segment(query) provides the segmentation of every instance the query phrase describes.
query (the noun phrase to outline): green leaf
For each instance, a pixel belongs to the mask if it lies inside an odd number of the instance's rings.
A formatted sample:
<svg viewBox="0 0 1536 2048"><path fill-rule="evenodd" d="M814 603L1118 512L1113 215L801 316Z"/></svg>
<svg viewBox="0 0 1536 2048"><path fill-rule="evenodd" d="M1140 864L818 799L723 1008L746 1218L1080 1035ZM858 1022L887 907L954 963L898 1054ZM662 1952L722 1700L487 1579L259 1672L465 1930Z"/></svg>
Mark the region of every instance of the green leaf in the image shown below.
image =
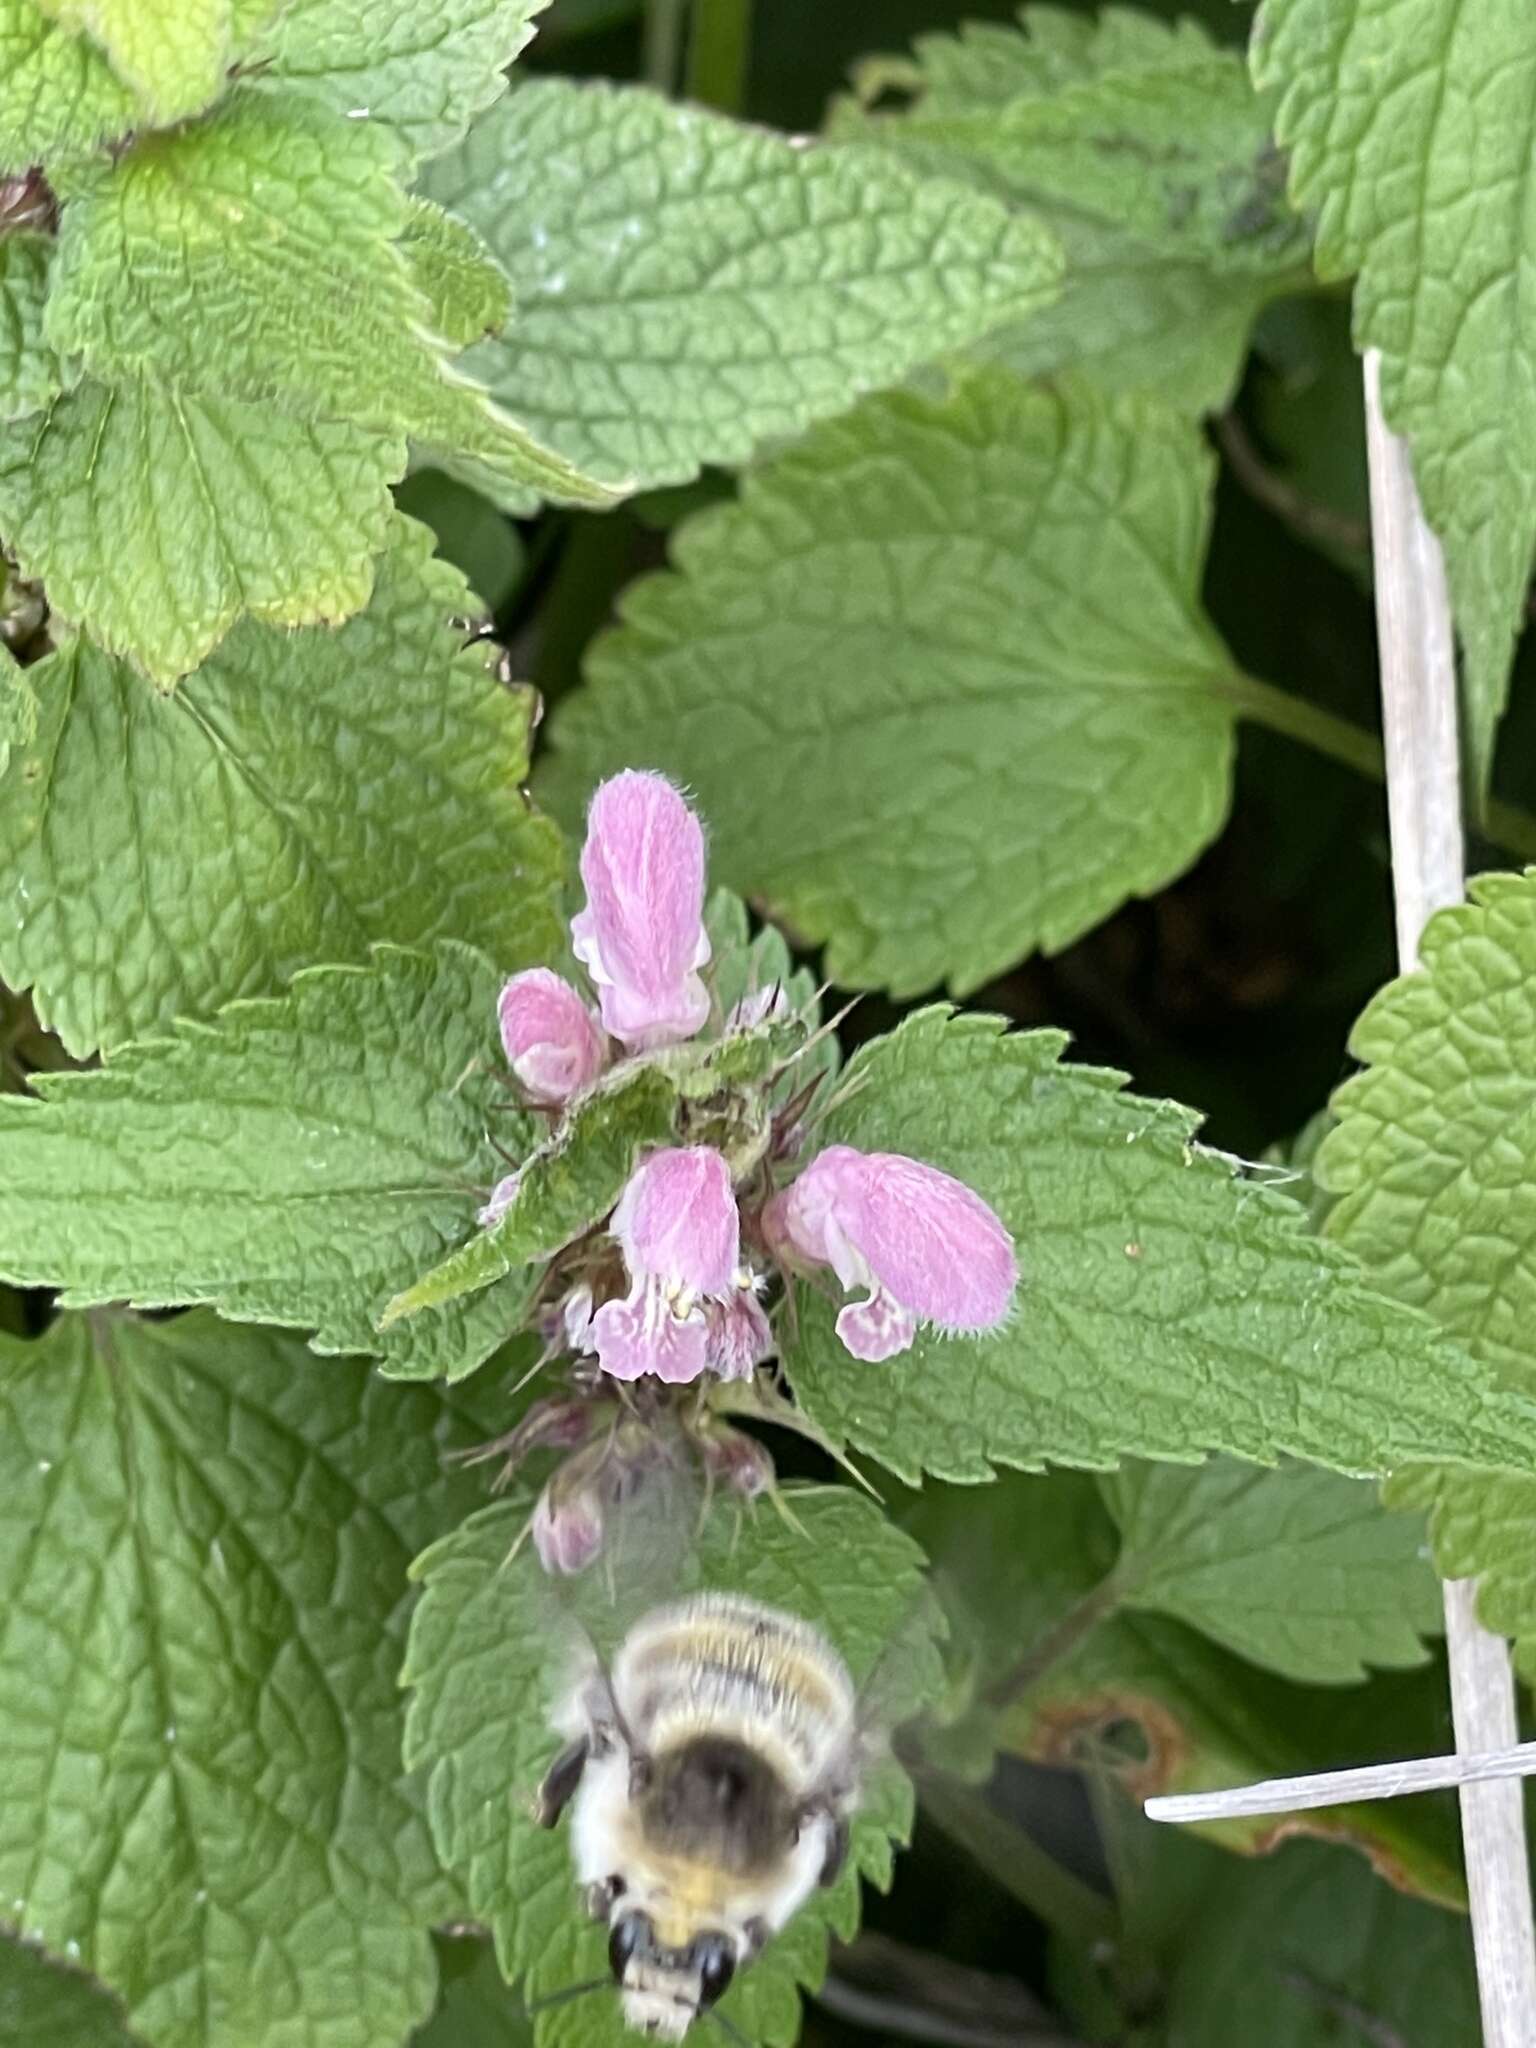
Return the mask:
<svg viewBox="0 0 1536 2048"><path fill-rule="evenodd" d="M527 555L518 530L485 499L437 469L423 468L410 473L395 490L396 506L433 529L439 553L463 573L488 616L499 612L521 583L527 567Z"/></svg>
<svg viewBox="0 0 1536 2048"><path fill-rule="evenodd" d="M290 0L274 26L256 47L270 65L266 74L283 92L310 95L338 113L356 116L359 109L400 137L413 157L435 155L459 138L477 113L504 91L504 69L532 39L534 20L549 0Z"/></svg>
<svg viewBox="0 0 1536 2048"><path fill-rule="evenodd" d="M976 1339L921 1333L913 1349L879 1368L852 1359L833 1333L834 1305L817 1289L798 1289L798 1332L785 1343L784 1359L800 1403L830 1436L871 1454L900 1476L984 1480L998 1463L1036 1469L1048 1461L1108 1469L1128 1454L1186 1460L1212 1448L1271 1463L1284 1452L1364 1475L1427 1456L1536 1472L1536 1406L1505 1392L1422 1316L1368 1290L1349 1255L1311 1236L1299 1205L1245 1174L1239 1162L1196 1146L1190 1111L1121 1094L1116 1074L1060 1064L1060 1033L1004 1033L1002 1019L934 1007L862 1050L849 1065L841 1102L817 1132L821 1142L906 1153L954 1173L991 1203L1015 1235L1022 1277L1015 1313L1003 1331Z"/></svg>
<svg viewBox="0 0 1536 2048"><path fill-rule="evenodd" d="M117 78L103 54L85 39L48 20L35 0L0 0L0 169L19 170L56 154L85 150L130 131L140 115L132 92Z"/></svg>
<svg viewBox="0 0 1536 2048"><path fill-rule="evenodd" d="M1043 1479L1009 1475L982 1491L927 1487L901 1518L929 1553L951 1600L959 1600L958 1631L975 1645L972 1682L982 1705L972 1738L1044 1763L1118 1777L1136 1800L1165 1791L1196 1791L1389 1756L1433 1754L1450 1742L1443 1666L1377 1676L1354 1689L1304 1687L1246 1663L1190 1627L1158 1615L1116 1611L1111 1577L1119 1538L1095 1482L1079 1474L1055 1474ZM1454 1799L1447 1797L1353 1805L1324 1812L1203 1824L1197 1832L1246 1855L1263 1855L1289 1834L1312 1831L1351 1843L1402 1888L1454 1905L1464 1902Z"/></svg>
<svg viewBox="0 0 1536 2048"><path fill-rule="evenodd" d="M576 1103L555 1134L523 1163L515 1196L499 1219L385 1305L380 1328L485 1288L520 1267L543 1263L602 1219L615 1205L644 1148L664 1144L673 1134L678 1091L664 1071L650 1064L621 1068Z"/></svg>
<svg viewBox="0 0 1536 2048"><path fill-rule="evenodd" d="M480 954L443 943L431 957L380 947L368 968L316 968L300 973L282 999L232 1003L210 1026L177 1022L172 1037L122 1048L101 1071L38 1077L39 1096L0 1098L0 1274L22 1285L58 1286L74 1306L128 1300L144 1307L206 1302L232 1318L313 1329L319 1352L378 1352L394 1377L459 1377L475 1369L521 1321L527 1298L518 1278L380 1338L374 1322L400 1281L471 1232L476 1205L498 1170L486 1133L527 1149L528 1125L492 1106L501 1062L494 1021L499 978Z"/></svg>
<svg viewBox="0 0 1536 2048"><path fill-rule="evenodd" d="M1151 391L1194 412L1223 405L1237 380L1255 315L1268 299L1308 279L1307 232L1283 203L1283 165L1269 137L1270 106L1254 93L1237 54L1216 48L1195 22L1166 23L1123 9L1092 19L1036 6L1022 12L1020 29L978 25L920 41L916 63L876 59L859 69L855 98L834 105L829 132L841 142L879 144L918 166L971 179L1051 226L1066 252L1063 291L1053 305L999 328L979 348L1028 374L1080 368L1108 389Z"/></svg>
<svg viewBox="0 0 1536 2048"><path fill-rule="evenodd" d="M1365 1677L1367 1666L1386 1668L1420 1665L1427 1655L1421 1639L1442 1627L1440 1588L1425 1560L1422 1519L1384 1512L1369 1484L1300 1465L1265 1471L1220 1458L1200 1467L1134 1465L1100 1482L1122 1537L1122 1554L1114 1572L1122 1606L1162 1613L1187 1623L1251 1661L1306 1683L1345 1683Z"/></svg>
<svg viewBox="0 0 1536 2048"><path fill-rule="evenodd" d="M1384 1289L1431 1312L1504 1386L1536 1394L1536 1190L1528 1166L1536 1141L1536 875L1485 875L1471 882L1469 904L1437 914L1421 937L1422 970L1389 984L1355 1025L1350 1048L1366 1069L1335 1094L1336 1123L1315 1161L1320 1182L1337 1195L1328 1230L1362 1259ZM1444 1576L1478 1576L1481 1609L1490 1627L1518 1636L1521 1667L1536 1674L1535 1483L1506 1473L1438 1470L1404 1475L1392 1483L1391 1498L1429 1508L1437 1562Z"/></svg>
<svg viewBox="0 0 1536 2048"><path fill-rule="evenodd" d="M43 414L0 431L0 525L25 572L45 582L56 611L165 686L196 668L244 613L288 627L348 618L366 604L391 521L390 483L405 469L405 441L333 420L303 421L271 409L135 377L113 386L89 379Z"/></svg>
<svg viewBox="0 0 1536 2048"><path fill-rule="evenodd" d="M1405 1897L1323 1843L1294 1843L1235 1878L1226 1864L1215 1863L1198 1906L1186 1922L1158 2027L1145 2037L1147 2048L1232 2048L1233 2043L1262 2043L1264 2048L1349 2048L1412 2042L1415 2048L1461 2048L1480 2037L1480 2017L1467 1918Z"/></svg>
<svg viewBox="0 0 1536 2048"><path fill-rule="evenodd" d="M453 345L465 347L499 331L512 314L510 281L473 228L426 200L412 197L407 225L400 242L417 287L431 306L433 328Z"/></svg>
<svg viewBox="0 0 1536 2048"><path fill-rule="evenodd" d="M17 989L35 984L39 1013L78 1054L121 1041L241 996L274 993L310 961L362 962L375 941L418 943L448 935L481 947L507 970L537 961L558 943L562 859L557 835L521 798L533 712L531 691L510 691L449 620L474 608L459 574L429 557L426 530L397 519L369 607L340 630L290 634L246 621L169 699L90 643L74 641L25 673L41 709L34 735L22 734L0 794L0 859L11 879L11 929L0 931L0 972ZM317 763L344 763L344 785L316 780Z"/></svg>
<svg viewBox="0 0 1536 2048"><path fill-rule="evenodd" d="M1524 281L1536 257L1536 209L1530 200L1529 165L1536 142L1536 12L1488 0L1272 0L1252 53L1255 77L1278 94L1277 133L1290 155L1291 189L1299 204L1318 210L1317 266L1324 278L1358 275L1354 296L1356 344L1381 350L1383 403L1388 420L1412 445L1415 474L1429 519L1441 536L1464 660L1467 718L1476 788L1485 791L1536 541L1536 348L1525 306Z"/></svg>
<svg viewBox="0 0 1536 2048"><path fill-rule="evenodd" d="M446 1938L439 1935L435 1940L440 1984L439 2004L432 2018L410 2038L409 2048L531 2048L534 2033L519 2001L502 1979L491 1942L483 1937Z"/></svg>
<svg viewBox="0 0 1536 2048"><path fill-rule="evenodd" d="M898 380L920 362L1051 296L1059 263L1051 238L991 200L945 181L924 181L887 162L862 163L634 90L549 80L521 86L427 175L430 196L477 227L511 275L519 315L511 332L466 359L497 398L582 468L648 485L689 479L705 463L742 463L762 441L842 410L860 391Z"/></svg>
<svg viewBox="0 0 1536 2048"><path fill-rule="evenodd" d="M52 239L40 233L17 231L0 235L0 422L13 420L44 407L63 388L64 374L58 358L42 336L43 309L47 294Z"/></svg>
<svg viewBox="0 0 1536 2048"><path fill-rule="evenodd" d="M38 726L39 708L32 681L10 653L0 644L0 778L5 777L13 749L28 745L34 738Z"/></svg>
<svg viewBox="0 0 1536 2048"><path fill-rule="evenodd" d="M941 980L969 992L1034 949L1060 950L1134 894L1151 894L1189 865L1227 817L1237 684L1231 658L1200 611L1198 592L1207 532L1212 462L1194 424L1141 401L1105 401L1085 387L1043 391L999 370L975 375L941 403L902 394L873 399L743 480L740 502L684 523L673 545L678 570L631 586L620 626L590 653L587 688L561 703L546 780L553 803L571 817L597 778L638 759L667 770L694 789L711 824L714 875L772 910L809 943L826 942L830 978L908 996Z"/></svg>
<svg viewBox="0 0 1536 2048"><path fill-rule="evenodd" d="M427 1771L428 1803L439 1854L467 1888L472 1912L493 1928L503 1968L533 1999L604 1971L605 1932L583 1918L564 1829L542 1832L529 1812L528 1798L559 1744L546 1721L551 1629L547 1585L528 1546L507 1557L533 1502L525 1495L477 1514L421 1557L413 1570L424 1586L412 1624L404 1680L413 1690L407 1719L406 1757ZM868 1500L840 1489L794 1489L787 1495L803 1534L759 1508L747 1521L718 1511L705 1523L686 1583L738 1591L793 1612L827 1632L861 1682L913 1611L922 1587L921 1554ZM755 2042L788 2044L798 2036L796 1984L820 1981L829 1929L849 1937L856 1922L859 1875L889 1883L892 1837L905 1840L911 1821L911 1790L902 1772L889 1765L875 1774L855 1824L851 1865L837 1885L808 1905L733 1988L721 2009ZM614 1998L542 2013L534 2023L541 2047L618 2048L626 2041ZM933 1643L926 1637L914 1643L901 1671L908 1709L937 1692L940 1675ZM614 1620L588 1614L601 1649L613 1648Z"/></svg>
<svg viewBox="0 0 1536 2048"><path fill-rule="evenodd" d="M86 33L104 51L116 74L132 88L149 124L166 125L202 111L222 90L230 40L231 16L230 0L35 0L39 11L67 30Z"/></svg>
<svg viewBox="0 0 1536 2048"><path fill-rule="evenodd" d="M398 1667L403 1641L405 1573L412 1551L465 1513L479 1489L444 1469L444 1451L473 1442L486 1420L430 1390L389 1387L362 1364L319 1367L292 1341L196 1315L152 1326L127 1317L65 1318L35 1344L0 1338L0 1571L8 1590L8 1652L0 1682L0 1891L23 1934L95 1972L124 2002L129 2028L152 2048L241 2048L278 2038L296 2048L371 2048L398 2039L431 2007L435 1974L427 1926L458 1909L458 1892L436 1864L418 1788L401 1778Z"/></svg>
<svg viewBox="0 0 1536 2048"><path fill-rule="evenodd" d="M408 227L408 205L396 182L401 149L386 129L369 121L348 121L311 102L238 89L206 122L139 138L115 160L76 167L67 191L46 322L50 341L110 382L144 372L198 392L280 406L301 418L334 420L444 444L491 465L517 485L578 502L604 503L612 494L548 451L451 366L395 239Z"/></svg>
<svg viewBox="0 0 1536 2048"><path fill-rule="evenodd" d="M57 1967L35 1948L0 1937L0 2048L135 2048L116 2007L104 1991L76 1971Z"/></svg>

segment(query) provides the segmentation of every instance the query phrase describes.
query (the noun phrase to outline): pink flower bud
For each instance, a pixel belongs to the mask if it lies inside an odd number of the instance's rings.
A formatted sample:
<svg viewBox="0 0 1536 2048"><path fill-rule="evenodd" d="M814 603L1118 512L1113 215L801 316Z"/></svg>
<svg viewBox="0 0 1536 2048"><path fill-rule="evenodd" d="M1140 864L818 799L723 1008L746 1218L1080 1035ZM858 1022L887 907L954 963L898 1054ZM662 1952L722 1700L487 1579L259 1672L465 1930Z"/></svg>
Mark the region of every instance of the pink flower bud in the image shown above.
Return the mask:
<svg viewBox="0 0 1536 2048"><path fill-rule="evenodd" d="M553 1480L541 1493L531 1521L532 1541L545 1571L553 1575L574 1575L586 1569L601 1551L603 1536L603 1516L601 1503L594 1489L558 1489Z"/></svg>
<svg viewBox="0 0 1536 2048"><path fill-rule="evenodd" d="M792 1008L782 986L776 982L744 996L731 1008L724 1021L724 1034L749 1031L765 1023L785 1021L793 1015Z"/></svg>
<svg viewBox="0 0 1536 2048"><path fill-rule="evenodd" d="M764 1236L787 1264L830 1264L846 1290L867 1289L868 1298L842 1308L835 1327L845 1347L862 1360L880 1360L911 1347L919 1320L946 1332L975 1332L997 1327L1008 1313L1018 1278L1012 1241L1000 1220L984 1201L957 1179L930 1166L898 1154L868 1154L836 1145L821 1153L792 1185L773 1197L763 1212Z"/></svg>
<svg viewBox="0 0 1536 2048"><path fill-rule="evenodd" d="M489 1228L499 1221L515 1199L520 1185L521 1173L519 1169L504 1177L496 1183L487 1201L477 1213L477 1222L484 1228Z"/></svg>
<svg viewBox="0 0 1536 2048"><path fill-rule="evenodd" d="M753 1288L737 1287L725 1302L711 1302L706 1306L707 1367L724 1380L748 1380L757 1366L771 1356L775 1347L771 1326Z"/></svg>
<svg viewBox="0 0 1536 2048"><path fill-rule="evenodd" d="M601 784L592 800L580 866L588 904L572 923L573 948L597 987L604 1028L633 1050L646 1050L692 1037L708 1018L709 999L697 971L711 956L703 921L705 861L702 827L677 790L659 774L627 770Z"/></svg>
<svg viewBox="0 0 1536 2048"><path fill-rule="evenodd" d="M511 1069L532 1101L549 1106L560 1106L595 1080L605 1064L604 1039L590 1010L572 986L549 969L535 968L514 976L503 986L497 1007L502 1041Z"/></svg>
<svg viewBox="0 0 1536 2048"><path fill-rule="evenodd" d="M773 1459L764 1445L741 1431L723 1426L700 1438L699 1445L704 1464L713 1479L747 1500L756 1500L772 1486L776 1477Z"/></svg>
<svg viewBox="0 0 1536 2048"><path fill-rule="evenodd" d="M709 1147L671 1148L652 1154L635 1170L614 1212L609 1228L621 1246L631 1285L627 1298L603 1304L592 1319L592 1337L602 1369L623 1380L650 1373L675 1384L695 1380L709 1362L708 1301L726 1301L735 1292L740 1259L739 1220L729 1169L723 1155Z"/></svg>

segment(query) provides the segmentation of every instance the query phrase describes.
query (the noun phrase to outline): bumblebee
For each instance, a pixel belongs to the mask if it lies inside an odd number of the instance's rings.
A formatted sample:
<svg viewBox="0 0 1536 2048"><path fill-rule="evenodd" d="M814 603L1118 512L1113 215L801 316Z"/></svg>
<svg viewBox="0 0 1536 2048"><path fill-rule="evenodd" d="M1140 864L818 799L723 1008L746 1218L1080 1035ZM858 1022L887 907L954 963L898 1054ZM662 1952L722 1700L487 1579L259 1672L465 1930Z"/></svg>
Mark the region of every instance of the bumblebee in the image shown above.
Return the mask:
<svg viewBox="0 0 1536 2048"><path fill-rule="evenodd" d="M566 1741L539 1788L535 1810L542 1825L554 1826L569 1806L573 1864L589 1913L610 1927L609 1962L626 2023L643 2034L679 2042L819 1886L834 1883L845 1861L866 1758L854 1686L844 1662L820 1633L796 1617L739 1597L711 1592L657 1608L631 1627L608 1669L595 1654L585 1657L557 1706L553 1724Z"/></svg>

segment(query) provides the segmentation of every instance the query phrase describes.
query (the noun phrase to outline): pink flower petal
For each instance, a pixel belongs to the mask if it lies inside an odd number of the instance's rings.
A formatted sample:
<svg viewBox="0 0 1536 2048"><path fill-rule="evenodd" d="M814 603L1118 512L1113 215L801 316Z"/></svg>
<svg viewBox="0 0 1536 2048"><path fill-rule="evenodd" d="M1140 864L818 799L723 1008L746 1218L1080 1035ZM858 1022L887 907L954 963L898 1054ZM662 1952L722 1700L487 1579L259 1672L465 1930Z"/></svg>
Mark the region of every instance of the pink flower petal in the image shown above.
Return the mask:
<svg viewBox="0 0 1536 2048"><path fill-rule="evenodd" d="M851 1354L865 1362L879 1362L909 1349L916 1336L917 1318L894 1302L888 1294L877 1288L867 1301L846 1306L839 1312L835 1327L840 1340Z"/></svg>
<svg viewBox="0 0 1536 2048"><path fill-rule="evenodd" d="M668 1301L662 1283L652 1280L636 1288L627 1299L607 1302L594 1315L591 1332L600 1368L615 1378L632 1381L650 1373L671 1384L687 1384L698 1378L707 1364L707 1333L702 1313L695 1309L687 1318L677 1316Z"/></svg>
<svg viewBox="0 0 1536 2048"><path fill-rule="evenodd" d="M748 1380L757 1366L771 1356L775 1347L771 1326L755 1293L749 1288L737 1288L725 1303L709 1302L705 1314L708 1337L708 1367L723 1380Z"/></svg>
<svg viewBox="0 0 1536 2048"><path fill-rule="evenodd" d="M651 1154L634 1172L614 1212L610 1229L621 1245L632 1281L651 1274L662 1276L674 1289L688 1294L724 1297L732 1292L740 1263L739 1218L729 1168L721 1153L708 1147L671 1148Z"/></svg>
<svg viewBox="0 0 1536 2048"><path fill-rule="evenodd" d="M839 1220L844 1214L856 1212L861 1201L861 1178L866 1155L846 1146L832 1146L819 1153L791 1185L773 1196L763 1211L763 1229L770 1246L804 1262L837 1266L840 1259L846 1259L847 1241ZM843 1276L846 1285L869 1284L863 1272Z"/></svg>
<svg viewBox="0 0 1536 2048"><path fill-rule="evenodd" d="M606 1049L597 1022L575 988L551 970L536 967L508 980L499 997L498 1013L503 1046L513 1071L533 1101L558 1106L596 1079L605 1065Z"/></svg>
<svg viewBox="0 0 1536 2048"><path fill-rule="evenodd" d="M851 1199L839 1206L836 1222L891 1299L921 1319L951 1331L978 1331L995 1327L1009 1312L1018 1277L1012 1239L991 1207L961 1181L929 1165L898 1154L867 1154L852 1181Z"/></svg>
<svg viewBox="0 0 1536 2048"><path fill-rule="evenodd" d="M696 970L711 956L703 924L705 857L702 827L677 790L663 777L651 772L626 771L601 784L592 800L580 866L588 903L571 925L575 950L598 989L603 1022L607 1030L633 1048L643 1050L691 1037L707 1019L710 1001Z"/></svg>

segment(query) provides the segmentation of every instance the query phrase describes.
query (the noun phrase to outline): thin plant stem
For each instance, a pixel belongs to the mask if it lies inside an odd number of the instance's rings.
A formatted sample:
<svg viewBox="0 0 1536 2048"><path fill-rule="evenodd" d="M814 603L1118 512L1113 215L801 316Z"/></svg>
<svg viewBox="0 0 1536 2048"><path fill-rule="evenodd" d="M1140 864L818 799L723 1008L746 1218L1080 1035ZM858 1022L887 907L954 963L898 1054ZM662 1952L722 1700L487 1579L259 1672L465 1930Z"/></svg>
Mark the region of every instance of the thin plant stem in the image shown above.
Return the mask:
<svg viewBox="0 0 1536 2048"><path fill-rule="evenodd" d="M646 0L645 11L642 68L644 80L659 91L670 96L677 87L684 16L688 0Z"/></svg>
<svg viewBox="0 0 1536 2048"><path fill-rule="evenodd" d="M1233 674L1221 686L1221 692L1242 716L1276 733L1297 740L1375 782L1384 781L1386 773L1383 743L1376 734L1285 690L1247 675ZM1490 842L1523 859L1536 861L1536 816L1507 803L1489 800L1480 823Z"/></svg>
<svg viewBox="0 0 1536 2048"><path fill-rule="evenodd" d="M744 102L750 51L753 0L693 0L686 80L686 97L729 114L739 112Z"/></svg>
<svg viewBox="0 0 1536 2048"><path fill-rule="evenodd" d="M1004 1709L1025 1695L1038 1681L1114 1613L1122 1596L1122 1584L1113 1572L1065 1612L985 1693L987 1705Z"/></svg>
<svg viewBox="0 0 1536 2048"><path fill-rule="evenodd" d="M921 1809L1005 1890L1048 1926L1071 1941L1092 1944L1114 1936L1119 1920L1112 1900L1058 1863L1022 1828L996 1811L983 1793L941 1772L919 1768L915 1778Z"/></svg>
<svg viewBox="0 0 1536 2048"><path fill-rule="evenodd" d="M1362 555L1370 542L1369 525L1311 499L1267 465L1255 446L1236 411L1229 410L1213 419L1212 430L1229 468L1249 495L1305 540L1315 545L1327 545Z"/></svg>

